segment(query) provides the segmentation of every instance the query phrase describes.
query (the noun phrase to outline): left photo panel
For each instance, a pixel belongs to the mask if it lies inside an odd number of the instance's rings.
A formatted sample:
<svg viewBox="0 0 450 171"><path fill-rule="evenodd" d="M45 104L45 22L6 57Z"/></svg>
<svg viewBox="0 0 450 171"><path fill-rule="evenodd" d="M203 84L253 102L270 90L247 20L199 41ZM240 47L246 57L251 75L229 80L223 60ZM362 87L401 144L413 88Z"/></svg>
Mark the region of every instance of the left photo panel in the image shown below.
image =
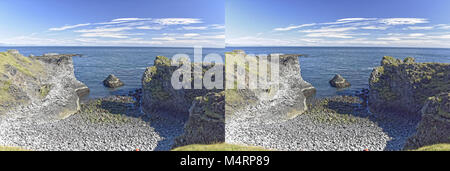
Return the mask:
<svg viewBox="0 0 450 171"><path fill-rule="evenodd" d="M225 96L223 92L223 58L225 51L225 0L165 0L133 0L129 1L109 0L69 0L65 1L49 0L1 0L0 5L0 84L0 151L167 151L193 144L207 144L225 142Z"/></svg>

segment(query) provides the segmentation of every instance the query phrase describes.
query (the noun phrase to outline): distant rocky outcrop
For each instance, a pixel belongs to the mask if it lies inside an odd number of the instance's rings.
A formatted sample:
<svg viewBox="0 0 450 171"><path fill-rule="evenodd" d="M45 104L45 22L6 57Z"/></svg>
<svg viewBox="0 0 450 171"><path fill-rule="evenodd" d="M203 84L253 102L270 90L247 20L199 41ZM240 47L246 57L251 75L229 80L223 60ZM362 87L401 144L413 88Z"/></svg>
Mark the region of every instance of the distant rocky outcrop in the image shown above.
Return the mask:
<svg viewBox="0 0 450 171"><path fill-rule="evenodd" d="M332 87L340 88L344 88L352 86L351 85L348 81L339 74L336 74L329 82Z"/></svg>
<svg viewBox="0 0 450 171"><path fill-rule="evenodd" d="M421 109L422 119L417 128L417 132L413 136L409 138L404 148L407 150L420 148L420 147L437 144L446 143L450 143L450 93L446 92L430 98L426 102L423 108Z"/></svg>
<svg viewBox="0 0 450 171"><path fill-rule="evenodd" d="M124 84L120 79L115 76L115 75L112 74L108 76L103 82L104 86L111 88L117 88L123 86L124 86Z"/></svg>
<svg viewBox="0 0 450 171"><path fill-rule="evenodd" d="M371 74L369 82L370 91L369 96L369 107L372 112L394 111L415 114L419 114L427 99L440 93L450 91L450 64L440 63L416 63L414 58L409 57L402 60L387 56L384 56L381 62L381 66L375 68Z"/></svg>
<svg viewBox="0 0 450 171"><path fill-rule="evenodd" d="M75 78L72 57L74 55L51 55L43 56L25 57L16 50L9 50L6 52L0 52L0 116L5 116L8 118L15 118L29 119L33 122L46 122L65 118L75 113L79 110L79 96L87 94L89 91L88 87Z"/></svg>

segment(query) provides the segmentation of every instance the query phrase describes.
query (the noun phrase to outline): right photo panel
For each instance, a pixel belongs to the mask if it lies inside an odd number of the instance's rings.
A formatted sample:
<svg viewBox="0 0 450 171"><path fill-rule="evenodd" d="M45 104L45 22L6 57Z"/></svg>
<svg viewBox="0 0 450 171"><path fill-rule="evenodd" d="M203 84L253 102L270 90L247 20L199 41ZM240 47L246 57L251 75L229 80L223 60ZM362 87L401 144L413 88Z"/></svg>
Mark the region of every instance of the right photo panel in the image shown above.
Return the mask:
<svg viewBox="0 0 450 171"><path fill-rule="evenodd" d="M371 1L345 0L341 1L325 0L312 1L300 0L226 0L226 35L225 72L226 78L225 103L225 143L246 146L254 146L269 150L284 151L388 151L444 148L450 141L450 41L450 2L444 1L407 0L389 1L385 0Z"/></svg>

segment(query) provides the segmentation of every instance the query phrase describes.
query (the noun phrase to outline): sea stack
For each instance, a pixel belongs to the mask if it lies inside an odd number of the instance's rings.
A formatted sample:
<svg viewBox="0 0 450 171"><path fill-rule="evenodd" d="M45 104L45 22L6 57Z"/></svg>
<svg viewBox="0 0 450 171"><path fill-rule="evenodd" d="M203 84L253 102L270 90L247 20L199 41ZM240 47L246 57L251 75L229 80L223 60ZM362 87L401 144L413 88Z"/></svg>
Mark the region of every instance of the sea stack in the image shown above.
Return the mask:
<svg viewBox="0 0 450 171"><path fill-rule="evenodd" d="M333 79L332 78L329 82L332 87L340 88L344 88L352 86L351 85L348 81L339 74L336 74Z"/></svg>
<svg viewBox="0 0 450 171"><path fill-rule="evenodd" d="M108 76L103 82L103 83L106 87L113 88L117 88L123 86L124 84L120 79L115 76L115 75L112 74Z"/></svg>

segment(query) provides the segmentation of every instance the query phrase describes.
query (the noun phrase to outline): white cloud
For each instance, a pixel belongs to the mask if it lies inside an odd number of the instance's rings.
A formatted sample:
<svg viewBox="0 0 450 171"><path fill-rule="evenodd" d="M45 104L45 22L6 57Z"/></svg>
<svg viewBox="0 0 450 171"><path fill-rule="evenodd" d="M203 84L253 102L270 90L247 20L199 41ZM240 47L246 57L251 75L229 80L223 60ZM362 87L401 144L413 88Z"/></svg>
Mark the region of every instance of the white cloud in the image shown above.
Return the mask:
<svg viewBox="0 0 450 171"><path fill-rule="evenodd" d="M338 19L338 20L334 22L330 22L322 23L321 24L329 25L342 24L355 22L366 21L372 20L376 20L376 18L345 18L341 19Z"/></svg>
<svg viewBox="0 0 450 171"><path fill-rule="evenodd" d="M193 33L189 33L182 35L185 37L195 37L200 35L201 34Z"/></svg>
<svg viewBox="0 0 450 171"><path fill-rule="evenodd" d="M225 29L225 26L223 25L217 24L213 24L209 26L211 29Z"/></svg>
<svg viewBox="0 0 450 171"><path fill-rule="evenodd" d="M439 29L450 29L450 25L444 24L439 24L435 26Z"/></svg>
<svg viewBox="0 0 450 171"><path fill-rule="evenodd" d="M300 30L300 32L309 33L317 33L334 32L343 32L353 30L357 30L357 28L355 27L341 27L337 28L327 27L323 27L318 29Z"/></svg>
<svg viewBox="0 0 450 171"><path fill-rule="evenodd" d="M85 26L89 26L91 24L89 23L84 23L86 24L81 24L73 25L65 26L57 28L51 28L48 30L53 31L62 31L64 30L76 28Z"/></svg>
<svg viewBox="0 0 450 171"><path fill-rule="evenodd" d="M321 32L319 33L311 33L304 36L309 37L318 37L335 38L352 38L354 37L350 35L352 34L345 33L341 33L329 32L330 33L325 32Z"/></svg>
<svg viewBox="0 0 450 171"><path fill-rule="evenodd" d="M73 32L83 33L100 32L116 32L128 30L132 30L134 28L128 27L98 27L94 29L89 29L77 30Z"/></svg>
<svg viewBox="0 0 450 171"><path fill-rule="evenodd" d="M407 35L410 37L420 37L425 36L425 34L419 33L414 33Z"/></svg>
<svg viewBox="0 0 450 171"><path fill-rule="evenodd" d="M156 38L152 38L152 40L159 40L168 41L172 41L177 40L175 38L171 37L158 37Z"/></svg>
<svg viewBox="0 0 450 171"><path fill-rule="evenodd" d="M386 18L388 19L383 19L379 20L379 22L387 25L411 25L424 23L428 23L428 20L424 18Z"/></svg>
<svg viewBox="0 0 450 171"><path fill-rule="evenodd" d="M300 28L312 26L317 25L314 23L310 23L312 24L304 24L300 25L292 26L281 28L275 28L274 31L287 31Z"/></svg>
<svg viewBox="0 0 450 171"><path fill-rule="evenodd" d="M136 27L136 29L147 30L159 30L163 29L163 27L157 26L139 26L141 27Z"/></svg>
<svg viewBox="0 0 450 171"><path fill-rule="evenodd" d="M430 30L434 28L433 26L411 26L404 29L405 30Z"/></svg>
<svg viewBox="0 0 450 171"><path fill-rule="evenodd" d="M183 26L182 29L187 30L205 30L209 28L205 26L203 26L195 27L191 26Z"/></svg>
<svg viewBox="0 0 450 171"><path fill-rule="evenodd" d="M402 39L401 38L395 37L383 37L381 38L377 38L377 40L394 41L398 41Z"/></svg>
<svg viewBox="0 0 450 171"><path fill-rule="evenodd" d="M96 23L97 24L108 25L113 24L117 24L130 22L143 21L149 21L153 19L150 18L116 18L118 19L114 19L108 22L104 22Z"/></svg>
<svg viewBox="0 0 450 171"><path fill-rule="evenodd" d="M385 30L389 27L377 26L364 26L366 27L361 27L361 29L372 30Z"/></svg>
<svg viewBox="0 0 450 171"><path fill-rule="evenodd" d="M225 35L221 34L222 35L218 35L206 36L202 36L198 38L205 39L225 39Z"/></svg>
<svg viewBox="0 0 450 171"><path fill-rule="evenodd" d="M190 18L162 18L158 19L155 19L154 22L163 25L186 25L200 23L204 23L200 20L202 19Z"/></svg>
<svg viewBox="0 0 450 171"><path fill-rule="evenodd" d="M150 18L117 18L119 19L114 19L111 21L116 22L122 22L135 21L150 20Z"/></svg>
<svg viewBox="0 0 450 171"><path fill-rule="evenodd" d="M138 33L132 34L121 33L111 32L91 32L89 33L84 33L79 36L84 37L93 37L110 38L117 38L121 39L128 38L128 36L137 35L143 35Z"/></svg>
<svg viewBox="0 0 450 171"><path fill-rule="evenodd" d="M337 22L350 22L361 21L374 20L377 18L345 18L337 20Z"/></svg>

